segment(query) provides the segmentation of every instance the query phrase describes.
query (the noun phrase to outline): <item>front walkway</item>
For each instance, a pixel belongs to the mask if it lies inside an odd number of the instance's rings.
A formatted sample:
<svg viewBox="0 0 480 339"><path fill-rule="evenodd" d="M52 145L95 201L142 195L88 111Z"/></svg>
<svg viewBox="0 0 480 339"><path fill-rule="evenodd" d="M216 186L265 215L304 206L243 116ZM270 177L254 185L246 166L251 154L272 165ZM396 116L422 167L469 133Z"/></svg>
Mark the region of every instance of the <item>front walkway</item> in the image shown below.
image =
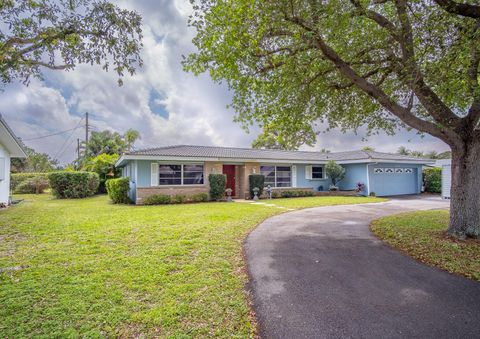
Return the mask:
<svg viewBox="0 0 480 339"><path fill-rule="evenodd" d="M259 322L260 334L267 338L467 338L479 337L480 309L480 284L422 264L385 245L371 234L368 227L371 220L387 215L405 211L447 208L449 203L435 198L420 199L416 198L393 199L385 203L320 207L283 214L270 218L258 226L247 238L245 248L254 299L254 307Z"/></svg>

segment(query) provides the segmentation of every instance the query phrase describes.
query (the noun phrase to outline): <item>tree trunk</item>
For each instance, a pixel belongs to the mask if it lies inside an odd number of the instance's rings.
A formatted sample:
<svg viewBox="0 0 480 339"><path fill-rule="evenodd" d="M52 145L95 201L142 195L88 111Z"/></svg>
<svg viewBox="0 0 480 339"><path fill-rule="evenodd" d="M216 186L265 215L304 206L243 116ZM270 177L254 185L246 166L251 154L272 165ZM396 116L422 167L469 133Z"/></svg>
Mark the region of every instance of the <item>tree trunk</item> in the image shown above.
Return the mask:
<svg viewBox="0 0 480 339"><path fill-rule="evenodd" d="M451 191L450 214L450 223L448 233L453 236L462 239L469 237L476 238L480 238L480 140L472 140L465 143L461 149L452 148L452 180Z"/></svg>

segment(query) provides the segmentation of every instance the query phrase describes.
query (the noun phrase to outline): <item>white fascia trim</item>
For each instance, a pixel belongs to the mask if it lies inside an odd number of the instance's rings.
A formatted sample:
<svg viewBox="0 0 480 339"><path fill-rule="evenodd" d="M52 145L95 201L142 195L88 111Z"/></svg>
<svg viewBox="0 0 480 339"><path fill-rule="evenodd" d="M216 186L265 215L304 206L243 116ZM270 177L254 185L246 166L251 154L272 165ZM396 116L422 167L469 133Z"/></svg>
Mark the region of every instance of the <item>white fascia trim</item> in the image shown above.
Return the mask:
<svg viewBox="0 0 480 339"><path fill-rule="evenodd" d="M370 159L366 160L349 160L335 161L339 164L353 164L364 163L368 164L373 163L389 163L408 164L416 164L421 165L434 164L435 162L436 161L416 160L397 160L377 159Z"/></svg>
<svg viewBox="0 0 480 339"><path fill-rule="evenodd" d="M146 160L169 161L173 161L180 162L184 161L193 162L203 162L208 161L230 163L250 163L273 164L296 164L319 165L324 165L330 160L292 160L258 159L221 158L215 157L188 157L166 156L142 155L122 155L114 166L118 167L122 166L124 161L129 160ZM416 164L423 165L436 163L435 161L417 160L398 160L376 159L361 159L359 160L347 160L335 161L339 164L375 163L393 163Z"/></svg>

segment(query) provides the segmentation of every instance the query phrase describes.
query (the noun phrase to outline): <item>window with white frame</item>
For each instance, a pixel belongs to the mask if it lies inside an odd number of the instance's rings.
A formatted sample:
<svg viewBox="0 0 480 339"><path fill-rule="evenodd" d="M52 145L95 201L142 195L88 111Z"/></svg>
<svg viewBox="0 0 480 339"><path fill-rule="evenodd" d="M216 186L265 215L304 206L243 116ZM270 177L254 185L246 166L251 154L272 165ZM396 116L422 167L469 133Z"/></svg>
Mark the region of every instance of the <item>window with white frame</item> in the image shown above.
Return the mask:
<svg viewBox="0 0 480 339"><path fill-rule="evenodd" d="M291 187L292 183L292 172L290 166L260 166L261 173L265 178L265 186L278 187Z"/></svg>
<svg viewBox="0 0 480 339"><path fill-rule="evenodd" d="M204 183L204 172L202 164L159 164L158 173L159 180L158 185L199 185Z"/></svg>
<svg viewBox="0 0 480 339"><path fill-rule="evenodd" d="M312 179L324 179L324 167L322 166L312 166Z"/></svg>
<svg viewBox="0 0 480 339"><path fill-rule="evenodd" d="M203 169L203 165L195 164L186 164L184 165L183 166L183 184L186 185L194 185L203 184L203 178L204 174Z"/></svg>

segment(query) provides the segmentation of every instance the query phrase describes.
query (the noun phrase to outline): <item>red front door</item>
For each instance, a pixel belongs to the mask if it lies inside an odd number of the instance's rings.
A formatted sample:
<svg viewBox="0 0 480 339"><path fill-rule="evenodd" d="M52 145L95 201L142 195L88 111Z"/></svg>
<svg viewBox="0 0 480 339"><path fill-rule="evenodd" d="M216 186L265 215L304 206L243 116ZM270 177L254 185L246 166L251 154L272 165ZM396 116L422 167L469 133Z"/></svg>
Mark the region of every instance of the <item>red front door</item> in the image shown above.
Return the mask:
<svg viewBox="0 0 480 339"><path fill-rule="evenodd" d="M232 189L232 196L236 196L235 185L235 165L223 165L223 174L227 175L226 176L226 188L228 188Z"/></svg>

